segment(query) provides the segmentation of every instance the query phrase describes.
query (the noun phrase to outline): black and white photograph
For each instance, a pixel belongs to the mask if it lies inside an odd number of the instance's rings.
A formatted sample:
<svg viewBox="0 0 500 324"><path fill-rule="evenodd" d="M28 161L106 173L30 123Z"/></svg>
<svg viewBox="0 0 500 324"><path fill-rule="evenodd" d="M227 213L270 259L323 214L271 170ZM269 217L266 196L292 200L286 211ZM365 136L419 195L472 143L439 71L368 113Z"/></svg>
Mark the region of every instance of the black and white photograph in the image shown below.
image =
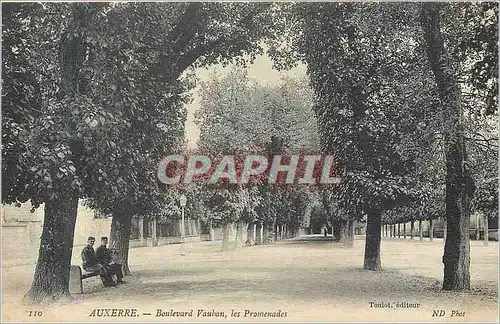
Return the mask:
<svg viewBox="0 0 500 324"><path fill-rule="evenodd" d="M1 323L499 323L499 209L498 1L436 2L290 2L286 1L150 2L116 1L30 2L2 1L1 174Z"/></svg>

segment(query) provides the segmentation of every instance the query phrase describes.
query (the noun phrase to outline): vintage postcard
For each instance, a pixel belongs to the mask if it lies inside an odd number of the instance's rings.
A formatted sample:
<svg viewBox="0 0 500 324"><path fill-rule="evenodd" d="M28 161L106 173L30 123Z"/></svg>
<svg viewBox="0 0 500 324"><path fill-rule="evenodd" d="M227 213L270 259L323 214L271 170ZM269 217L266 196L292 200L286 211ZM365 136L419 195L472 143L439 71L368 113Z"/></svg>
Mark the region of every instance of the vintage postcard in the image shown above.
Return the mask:
<svg viewBox="0 0 500 324"><path fill-rule="evenodd" d="M499 323L498 168L498 2L85 2L2 2L2 162L1 257L2 323L50 322L55 323L178 323L240 323L476 322Z"/></svg>

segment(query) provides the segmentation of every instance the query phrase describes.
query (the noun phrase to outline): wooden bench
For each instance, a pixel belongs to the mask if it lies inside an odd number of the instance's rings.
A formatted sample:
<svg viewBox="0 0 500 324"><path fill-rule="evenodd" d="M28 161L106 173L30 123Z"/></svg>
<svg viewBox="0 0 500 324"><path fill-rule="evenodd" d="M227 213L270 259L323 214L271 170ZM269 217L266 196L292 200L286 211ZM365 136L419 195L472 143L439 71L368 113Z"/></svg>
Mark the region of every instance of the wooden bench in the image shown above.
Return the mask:
<svg viewBox="0 0 500 324"><path fill-rule="evenodd" d="M83 280L89 278L100 275L100 273L96 272L83 272L81 267L77 265L71 265L70 270L70 274L69 289L70 293L83 293Z"/></svg>

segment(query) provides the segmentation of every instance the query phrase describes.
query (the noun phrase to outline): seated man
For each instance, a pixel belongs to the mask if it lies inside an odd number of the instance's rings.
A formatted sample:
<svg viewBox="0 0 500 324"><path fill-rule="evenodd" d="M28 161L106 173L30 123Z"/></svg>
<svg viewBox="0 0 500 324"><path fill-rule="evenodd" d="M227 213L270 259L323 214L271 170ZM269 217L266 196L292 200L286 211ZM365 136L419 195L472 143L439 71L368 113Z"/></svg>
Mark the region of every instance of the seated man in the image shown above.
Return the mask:
<svg viewBox="0 0 500 324"><path fill-rule="evenodd" d="M122 265L117 263L113 262L111 253L113 252L107 248L108 241L108 237L101 237L101 244L96 250L96 255L99 263L105 267L109 268L112 274L116 275L117 279L117 284L121 284L126 283L123 279Z"/></svg>
<svg viewBox="0 0 500 324"><path fill-rule="evenodd" d="M87 246L82 250L81 255L83 263L83 269L87 272L96 272L100 274L102 280L105 287L116 286L116 284L111 277L111 273L108 267L99 264L96 254L94 250L93 246L95 242L95 237L88 237Z"/></svg>

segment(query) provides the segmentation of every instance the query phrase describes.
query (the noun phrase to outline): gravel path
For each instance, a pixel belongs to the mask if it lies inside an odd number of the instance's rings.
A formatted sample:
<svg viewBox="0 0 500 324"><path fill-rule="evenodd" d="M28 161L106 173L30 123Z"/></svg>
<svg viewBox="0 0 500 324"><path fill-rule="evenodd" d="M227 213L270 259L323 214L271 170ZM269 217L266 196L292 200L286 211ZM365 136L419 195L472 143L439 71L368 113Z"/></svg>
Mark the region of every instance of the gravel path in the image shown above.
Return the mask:
<svg viewBox="0 0 500 324"><path fill-rule="evenodd" d="M34 266L26 266L3 269L3 320L30 322L76 321L81 322L287 322L498 322L498 242L491 242L487 248L480 242L471 242L471 269L472 291L465 293L441 292L443 241L415 241L399 239L385 239L382 243L382 272L363 271L364 237L356 237L355 247L350 249L317 236L279 242L270 245L246 247L224 253L218 252L221 242L209 242L131 249L129 258L133 275L126 278L128 284L105 289L98 278L85 279L83 295L76 295L71 302L61 302L47 307L27 307L20 305L19 300L29 287ZM90 316L95 309L128 308L136 309L137 317ZM29 310L43 311L41 317L28 316ZM112 311L103 311L103 315L113 315ZM432 316L443 312L444 316Z"/></svg>

